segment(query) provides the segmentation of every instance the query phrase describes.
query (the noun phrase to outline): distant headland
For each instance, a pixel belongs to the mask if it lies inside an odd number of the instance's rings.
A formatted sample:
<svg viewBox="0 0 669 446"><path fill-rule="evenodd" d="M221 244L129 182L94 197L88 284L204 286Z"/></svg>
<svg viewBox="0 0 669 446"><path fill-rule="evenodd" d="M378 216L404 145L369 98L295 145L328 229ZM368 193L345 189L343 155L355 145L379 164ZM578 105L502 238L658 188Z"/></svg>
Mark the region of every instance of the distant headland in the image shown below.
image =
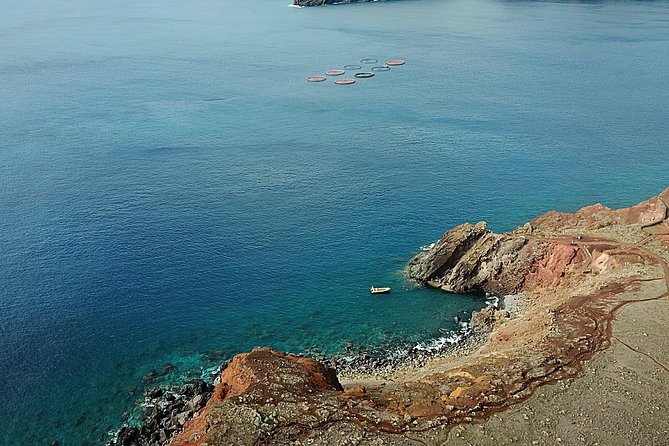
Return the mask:
<svg viewBox="0 0 669 446"><path fill-rule="evenodd" d="M379 0L293 0L293 5L298 6L320 6L334 4L352 3L365 2L373 2Z"/></svg>

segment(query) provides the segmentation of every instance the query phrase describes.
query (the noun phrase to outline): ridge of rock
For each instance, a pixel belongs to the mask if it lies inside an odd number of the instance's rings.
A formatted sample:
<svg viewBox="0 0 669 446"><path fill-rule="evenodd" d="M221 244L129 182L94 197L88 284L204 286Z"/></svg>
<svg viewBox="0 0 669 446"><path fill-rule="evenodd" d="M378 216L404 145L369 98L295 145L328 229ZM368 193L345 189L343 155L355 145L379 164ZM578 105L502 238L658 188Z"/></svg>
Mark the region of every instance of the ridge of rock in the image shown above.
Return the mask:
<svg viewBox="0 0 669 446"><path fill-rule="evenodd" d="M444 234L440 240L427 250L420 253L411 260L407 272L409 277L423 284L451 292L465 293L470 292L511 293L519 289L536 253L544 248L538 244L528 246L527 239L524 235L508 235L491 233L484 221L474 225L466 224L455 227Z"/></svg>

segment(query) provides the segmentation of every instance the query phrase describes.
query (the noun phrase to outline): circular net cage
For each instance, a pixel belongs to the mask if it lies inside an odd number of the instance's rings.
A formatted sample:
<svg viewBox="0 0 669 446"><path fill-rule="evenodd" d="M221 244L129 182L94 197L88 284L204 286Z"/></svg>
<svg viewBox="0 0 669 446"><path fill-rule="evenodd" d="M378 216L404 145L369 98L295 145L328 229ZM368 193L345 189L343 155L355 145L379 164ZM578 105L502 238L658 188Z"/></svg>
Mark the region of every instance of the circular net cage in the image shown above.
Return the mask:
<svg viewBox="0 0 669 446"><path fill-rule="evenodd" d="M371 68L372 71L375 72L383 72L388 71L392 68L390 66L386 65L382 65L380 66L376 66Z"/></svg>

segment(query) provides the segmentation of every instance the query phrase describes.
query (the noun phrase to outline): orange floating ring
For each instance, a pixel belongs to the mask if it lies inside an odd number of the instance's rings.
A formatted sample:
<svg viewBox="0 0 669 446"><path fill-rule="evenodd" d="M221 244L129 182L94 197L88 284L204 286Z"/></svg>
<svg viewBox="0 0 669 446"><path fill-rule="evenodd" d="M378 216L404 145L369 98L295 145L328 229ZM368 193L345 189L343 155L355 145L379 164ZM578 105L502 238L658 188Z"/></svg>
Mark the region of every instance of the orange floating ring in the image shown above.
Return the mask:
<svg viewBox="0 0 669 446"><path fill-rule="evenodd" d="M334 81L335 84L342 85L348 85L353 84L355 83L355 79L349 78L341 78L343 79L338 79Z"/></svg>
<svg viewBox="0 0 669 446"><path fill-rule="evenodd" d="M395 66L404 65L406 62L404 60L398 59L392 59L394 60L389 60L386 64L390 66Z"/></svg>
<svg viewBox="0 0 669 446"><path fill-rule="evenodd" d="M326 75L331 76L337 76L342 75L346 72L344 70L336 69L332 69L334 70L329 70L325 72Z"/></svg>
<svg viewBox="0 0 669 446"><path fill-rule="evenodd" d="M376 74L373 72L359 72L354 74L354 77L359 78L370 78L374 76Z"/></svg>
<svg viewBox="0 0 669 446"><path fill-rule="evenodd" d="M325 76L315 75L313 76L309 76L307 79L308 82L322 82L326 80L326 78Z"/></svg>

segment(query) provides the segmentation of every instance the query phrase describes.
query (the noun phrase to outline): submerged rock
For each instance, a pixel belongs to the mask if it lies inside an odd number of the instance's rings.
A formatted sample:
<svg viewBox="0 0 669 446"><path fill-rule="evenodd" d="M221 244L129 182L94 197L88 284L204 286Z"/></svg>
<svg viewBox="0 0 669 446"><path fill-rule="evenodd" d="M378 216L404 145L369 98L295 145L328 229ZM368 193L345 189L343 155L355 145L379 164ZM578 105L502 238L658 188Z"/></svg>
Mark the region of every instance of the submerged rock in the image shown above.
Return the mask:
<svg viewBox="0 0 669 446"><path fill-rule="evenodd" d="M144 395L146 398L150 398L153 399L158 398L163 395L163 390L159 387L155 387L146 391Z"/></svg>

